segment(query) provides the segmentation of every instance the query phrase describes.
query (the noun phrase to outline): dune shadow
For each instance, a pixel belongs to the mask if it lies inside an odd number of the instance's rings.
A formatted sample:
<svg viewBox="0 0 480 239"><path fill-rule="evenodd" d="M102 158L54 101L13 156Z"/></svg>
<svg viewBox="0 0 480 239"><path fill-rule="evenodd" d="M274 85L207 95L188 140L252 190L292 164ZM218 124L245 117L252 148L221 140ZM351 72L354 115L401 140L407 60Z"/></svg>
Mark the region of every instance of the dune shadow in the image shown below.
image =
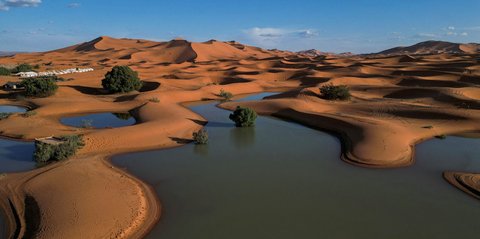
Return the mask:
<svg viewBox="0 0 480 239"><path fill-rule="evenodd" d="M412 79L404 79L400 81L397 85L402 86L409 86L430 87L444 87L457 88L466 87L470 85L468 84L454 81L434 80L424 80L414 79L410 78Z"/></svg>
<svg viewBox="0 0 480 239"><path fill-rule="evenodd" d="M238 77L228 77L221 80L220 85L225 85L235 83L243 83L250 82L250 80L245 79Z"/></svg>
<svg viewBox="0 0 480 239"><path fill-rule="evenodd" d="M134 94L132 95L125 95L119 96L113 101L116 102L125 102L130 101L135 99L139 94Z"/></svg>
<svg viewBox="0 0 480 239"><path fill-rule="evenodd" d="M159 88L161 84L158 82L143 81L143 85L141 89L140 88L139 92L146 92L155 90Z"/></svg>
<svg viewBox="0 0 480 239"><path fill-rule="evenodd" d="M169 137L171 140L179 144L188 144L194 142L192 141L194 140L190 139L175 137Z"/></svg>
<svg viewBox="0 0 480 239"><path fill-rule="evenodd" d="M201 120L188 118L186 119L190 120L195 123L199 125L205 126L208 122L208 121Z"/></svg>
<svg viewBox="0 0 480 239"><path fill-rule="evenodd" d="M74 89L83 94L92 95L103 95L108 93L107 91L102 88L98 88L92 87L82 86L72 85L68 87L70 87Z"/></svg>
<svg viewBox="0 0 480 239"><path fill-rule="evenodd" d="M23 236L23 238L35 238L36 235L40 228L41 216L41 214L39 206L37 202L33 196L27 195L26 196L24 200L25 209L24 214L26 227L25 232Z"/></svg>

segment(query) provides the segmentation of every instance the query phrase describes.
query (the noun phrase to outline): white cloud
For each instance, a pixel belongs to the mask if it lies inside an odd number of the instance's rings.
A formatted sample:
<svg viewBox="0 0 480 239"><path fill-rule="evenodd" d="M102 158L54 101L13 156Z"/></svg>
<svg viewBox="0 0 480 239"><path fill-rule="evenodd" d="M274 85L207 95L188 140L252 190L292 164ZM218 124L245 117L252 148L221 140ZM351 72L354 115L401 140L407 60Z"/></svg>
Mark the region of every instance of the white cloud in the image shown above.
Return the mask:
<svg viewBox="0 0 480 239"><path fill-rule="evenodd" d="M464 36L468 36L468 33L467 32L463 32L459 35Z"/></svg>
<svg viewBox="0 0 480 239"><path fill-rule="evenodd" d="M258 43L273 42L282 41L286 39L294 39L313 38L318 36L318 31L314 29L297 29L279 28L267 27L263 28L259 27L254 27L243 31L246 36L252 40Z"/></svg>
<svg viewBox="0 0 480 239"><path fill-rule="evenodd" d="M454 26L448 26L447 29L452 31L456 29L455 28Z"/></svg>
<svg viewBox="0 0 480 239"><path fill-rule="evenodd" d="M0 10L7 11L11 8L20 7L36 7L43 2L41 1L43 0L0 0Z"/></svg>
<svg viewBox="0 0 480 239"><path fill-rule="evenodd" d="M79 3L73 2L75 3L71 3L67 5L69 9L70 8L78 8L82 5Z"/></svg>
<svg viewBox="0 0 480 239"><path fill-rule="evenodd" d="M416 33L418 34L414 35L414 38L420 38L424 39L426 38L431 39L439 37L435 34L431 33Z"/></svg>

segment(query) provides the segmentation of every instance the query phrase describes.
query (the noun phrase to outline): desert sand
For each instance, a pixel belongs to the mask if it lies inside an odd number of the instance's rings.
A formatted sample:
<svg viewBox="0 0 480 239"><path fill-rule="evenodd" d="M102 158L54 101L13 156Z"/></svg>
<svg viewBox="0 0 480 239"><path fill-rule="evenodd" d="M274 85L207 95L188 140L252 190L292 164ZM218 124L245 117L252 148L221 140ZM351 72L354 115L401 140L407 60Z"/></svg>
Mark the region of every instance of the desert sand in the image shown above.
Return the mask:
<svg viewBox="0 0 480 239"><path fill-rule="evenodd" d="M210 41L202 43L193 43L180 39L167 42L101 37L89 42L49 52L24 54L0 58L0 64L30 63L40 65L40 70L61 69L75 67L93 67L94 72L65 75L73 80L59 83L60 87L55 96L39 99L17 99L7 91L0 92L0 103L28 106L38 112L35 116L27 118L16 115L0 122L0 130L4 136L29 140L50 135L83 134L87 144L73 159L28 172L11 174L0 179L1 204L10 222L12 236L31 233L39 238L141 238L160 217L161 207L155 195L149 187L126 172L115 168L107 161L110 155L143 150L180 146L205 124L205 119L183 106L186 102L219 99L219 91L223 89L236 95L269 91L281 91L282 93L260 101L236 103L230 102L220 104L223 108L232 109L238 105L253 107L258 113L296 121L315 128L335 133L343 140L342 160L359 166L380 168L409 166L414 162L414 146L418 143L436 136L480 130L480 67L478 63L478 53L410 55L328 56L306 56L284 51L266 50L233 42ZM137 119L137 124L121 128L103 129L74 128L60 124L59 118L66 116L102 112L121 112L132 111ZM105 94L101 87L101 79L114 65L127 65L138 72L145 85L139 92L115 95ZM345 102L320 99L319 87L327 83L348 85L353 99ZM445 177L454 185L478 196L480 189L478 174L446 173ZM11 81L13 77L0 77L0 83Z"/></svg>

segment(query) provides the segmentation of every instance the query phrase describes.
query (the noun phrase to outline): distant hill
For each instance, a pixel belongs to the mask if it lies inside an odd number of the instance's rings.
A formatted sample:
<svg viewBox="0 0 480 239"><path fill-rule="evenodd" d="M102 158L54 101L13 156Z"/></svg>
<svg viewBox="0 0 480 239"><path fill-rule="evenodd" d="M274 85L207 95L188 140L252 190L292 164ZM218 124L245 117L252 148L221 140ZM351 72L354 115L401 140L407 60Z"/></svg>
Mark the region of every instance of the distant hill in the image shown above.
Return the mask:
<svg viewBox="0 0 480 239"><path fill-rule="evenodd" d="M340 53L324 52L314 49L308 49L310 50L305 50L296 52L297 54L309 57L326 56L350 56L354 55L353 53L349 52Z"/></svg>
<svg viewBox="0 0 480 239"><path fill-rule="evenodd" d="M140 62L176 63L189 62L199 62L234 59L237 60L251 58L266 58L273 57L288 53L280 51L271 51L251 46L244 45L234 41L225 42L213 40L202 42L191 42L181 39L176 39L166 42L160 42L138 39L119 39L106 36L101 36L91 41L52 51L41 53L44 57L69 54L73 59L75 55L85 57L89 57L93 60L97 58L100 62L115 61ZM29 54L20 54L24 57Z"/></svg>
<svg viewBox="0 0 480 239"><path fill-rule="evenodd" d="M447 42L443 41L427 41L421 42L410 46L404 47L397 47L382 51L374 54L389 55L402 55L406 54L410 55L429 54L455 53L462 54L474 54L480 52L480 44L474 43L464 44Z"/></svg>
<svg viewBox="0 0 480 239"><path fill-rule="evenodd" d="M18 53L21 53L19 52L12 52L0 51L0 57L3 56L12 56Z"/></svg>

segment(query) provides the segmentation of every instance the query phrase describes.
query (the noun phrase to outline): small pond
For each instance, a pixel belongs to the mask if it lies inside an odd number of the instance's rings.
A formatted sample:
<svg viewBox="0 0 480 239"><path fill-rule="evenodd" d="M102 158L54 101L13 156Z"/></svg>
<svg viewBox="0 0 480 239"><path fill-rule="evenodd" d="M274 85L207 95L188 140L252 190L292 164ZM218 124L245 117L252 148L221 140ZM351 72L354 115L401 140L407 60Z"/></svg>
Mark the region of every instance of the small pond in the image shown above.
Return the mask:
<svg viewBox="0 0 480 239"><path fill-rule="evenodd" d="M0 113L23 113L27 111L27 108L18 106L6 105L0 105Z"/></svg>
<svg viewBox="0 0 480 239"><path fill-rule="evenodd" d="M7 173L14 172L27 171L35 168L36 164L33 159L33 155L35 147L33 142L26 142L0 138L0 173Z"/></svg>
<svg viewBox="0 0 480 239"><path fill-rule="evenodd" d="M146 238L172 239L185 238L233 239L296 238L366 238L477 238L480 233L480 202L450 185L442 177L442 171L449 170L480 171L480 140L448 136L446 140L434 139L418 145L416 149L416 164L411 167L396 169L367 169L353 166L339 160L341 147L338 139L326 133L308 128L301 125L268 117L258 117L255 128L235 128L228 118L230 112L217 108L214 103L190 107L210 121L206 126L210 138L208 146L190 144L176 148L126 154L113 157L112 162L127 170L154 187L162 204L162 218ZM247 99L258 99L266 95L261 94Z"/></svg>
<svg viewBox="0 0 480 239"><path fill-rule="evenodd" d="M127 126L135 124L136 120L131 114L127 112L128 113L99 113L77 116L60 118L61 123L69 126L78 127L82 127L105 128L113 128Z"/></svg>

